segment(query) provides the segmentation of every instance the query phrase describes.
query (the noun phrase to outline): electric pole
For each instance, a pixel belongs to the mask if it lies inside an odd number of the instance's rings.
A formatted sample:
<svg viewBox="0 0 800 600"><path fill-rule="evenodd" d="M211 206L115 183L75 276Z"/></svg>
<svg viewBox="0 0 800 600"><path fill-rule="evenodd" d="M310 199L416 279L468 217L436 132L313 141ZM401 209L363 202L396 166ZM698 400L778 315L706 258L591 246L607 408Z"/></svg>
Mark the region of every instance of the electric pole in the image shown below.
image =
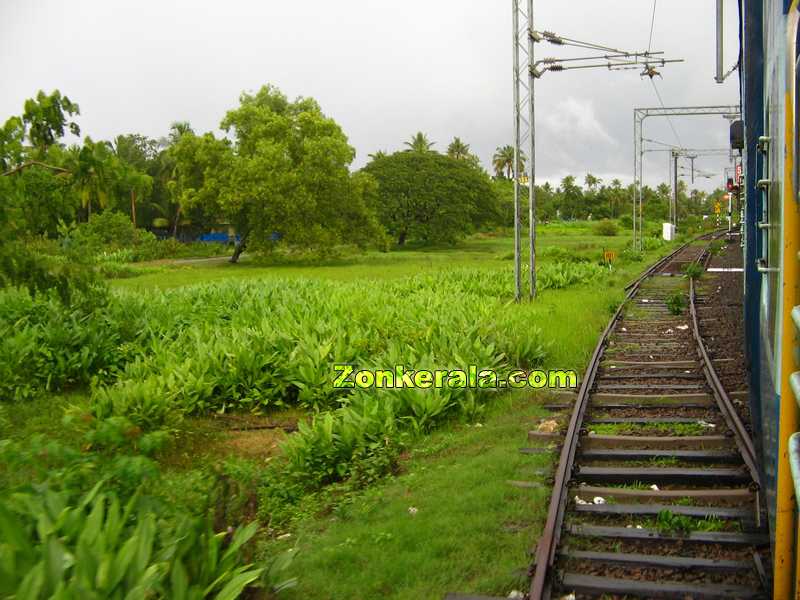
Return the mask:
<svg viewBox="0 0 800 600"><path fill-rule="evenodd" d="M643 69L640 75L652 78L661 75L655 67L662 67L668 63L682 62L682 59L665 59L662 52L652 51L631 52L562 36L549 31L537 31L534 27L534 11L533 0L512 0L513 93L514 111L514 214L515 298L518 302L522 296L521 241L521 189L523 176L520 159L524 147L528 152L529 160L527 167L529 238L529 298L533 299L536 294L536 193L535 101L535 81L548 72L562 72L570 70L600 68L611 71L637 69ZM535 60L535 43L548 43L558 47L571 47L593 52L588 56L559 58L551 57Z"/></svg>

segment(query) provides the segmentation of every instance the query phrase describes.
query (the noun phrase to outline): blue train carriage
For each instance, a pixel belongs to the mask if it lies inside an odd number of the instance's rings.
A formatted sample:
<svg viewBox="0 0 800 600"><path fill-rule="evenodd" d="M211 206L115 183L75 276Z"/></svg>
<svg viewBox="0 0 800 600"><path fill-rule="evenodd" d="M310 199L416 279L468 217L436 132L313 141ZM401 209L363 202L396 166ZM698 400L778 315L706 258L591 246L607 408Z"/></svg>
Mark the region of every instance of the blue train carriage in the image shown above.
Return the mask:
<svg viewBox="0 0 800 600"><path fill-rule="evenodd" d="M800 438L798 420L800 396L800 298L797 291L800 277L800 217L797 192L797 121L795 117L798 95L798 0L740 0L741 54L740 86L744 125L743 149L745 204L744 240L745 246L745 318L754 434L761 454L763 488L760 492L769 519L774 565L773 598L783 600L799 597L798 572L798 530L796 490L800 490Z"/></svg>

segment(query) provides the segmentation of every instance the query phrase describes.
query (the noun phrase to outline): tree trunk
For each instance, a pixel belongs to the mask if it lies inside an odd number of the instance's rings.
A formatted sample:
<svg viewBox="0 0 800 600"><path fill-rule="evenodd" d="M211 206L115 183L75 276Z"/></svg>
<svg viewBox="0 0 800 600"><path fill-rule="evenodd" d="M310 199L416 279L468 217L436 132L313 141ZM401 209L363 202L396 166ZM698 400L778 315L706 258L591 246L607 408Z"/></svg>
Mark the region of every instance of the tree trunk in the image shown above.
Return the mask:
<svg viewBox="0 0 800 600"><path fill-rule="evenodd" d="M31 160L32 161L27 161L1 174L4 176L9 176L31 166L37 165L46 168L59 172L64 173L70 173L67 169L47 164L39 161Z"/></svg>
<svg viewBox="0 0 800 600"><path fill-rule="evenodd" d="M240 239L240 240L235 246L234 252L230 259L230 263L234 264L238 263L239 258L246 248L246 244L247 234L244 234Z"/></svg>
<svg viewBox="0 0 800 600"><path fill-rule="evenodd" d="M177 231L181 213L181 206L179 205L177 209L174 221L172 235L174 239L177 239Z"/></svg>
<svg viewBox="0 0 800 600"><path fill-rule="evenodd" d="M131 213L132 223L135 228L136 226L136 195L135 190L133 187L131 190Z"/></svg>
<svg viewBox="0 0 800 600"><path fill-rule="evenodd" d="M399 235L398 240L398 245L403 247L406 241L407 233L406 231L402 231Z"/></svg>

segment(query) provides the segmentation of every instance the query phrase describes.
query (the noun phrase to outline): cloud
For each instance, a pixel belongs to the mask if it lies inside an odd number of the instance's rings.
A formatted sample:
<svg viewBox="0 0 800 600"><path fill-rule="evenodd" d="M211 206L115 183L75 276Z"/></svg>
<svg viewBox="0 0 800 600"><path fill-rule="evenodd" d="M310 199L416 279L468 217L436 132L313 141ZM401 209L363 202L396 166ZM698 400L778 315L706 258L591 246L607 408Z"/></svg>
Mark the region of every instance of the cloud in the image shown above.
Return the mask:
<svg viewBox="0 0 800 600"><path fill-rule="evenodd" d="M312 96L340 123L358 154L353 167L362 167L370 151L396 149L419 129L443 149L455 135L461 137L489 168L495 148L512 142L511 4L494 0L411 0L391 3L368 0L290 2L239 0L140 0L134 4L95 0L65 3L61 0L0 0L0 70L4 75L0 106L0 122L22 110L23 102L40 90L59 89L81 105L81 132L96 139L110 139L121 133L137 132L155 137L165 135L172 120L189 120L197 131L216 130L225 112L235 106L240 92L272 82L290 96ZM564 172L623 173L633 171L632 108L659 104L650 82L640 79L638 70L614 72L592 69L546 74L537 85L537 172L544 178ZM737 102L739 84L735 75L722 85L715 84L714 2L673 0L658 4L651 49L687 61L668 65L656 84L666 106L730 104ZM537 2L536 26L573 38L630 50L645 50L649 44L653 1L619 0L612 2ZM726 143L727 123L719 118L674 119L675 128L686 147L707 148ZM732 2L726 12L726 67L735 60L738 44L736 11ZM668 178L666 157L648 157L644 177L653 185ZM664 119L647 123L647 137L674 143L674 135ZM538 44L537 56L564 56L569 49ZM699 187L719 185L726 160L705 162L720 175L716 182L698 182ZM30 44L31 32L36 32L36 44Z"/></svg>
<svg viewBox="0 0 800 600"><path fill-rule="evenodd" d="M581 99L573 97L568 97L554 107L548 107L537 121L551 136L558 136L566 146L576 146L588 143L596 144L600 143L612 146L620 145L603 126L597 116L591 99Z"/></svg>

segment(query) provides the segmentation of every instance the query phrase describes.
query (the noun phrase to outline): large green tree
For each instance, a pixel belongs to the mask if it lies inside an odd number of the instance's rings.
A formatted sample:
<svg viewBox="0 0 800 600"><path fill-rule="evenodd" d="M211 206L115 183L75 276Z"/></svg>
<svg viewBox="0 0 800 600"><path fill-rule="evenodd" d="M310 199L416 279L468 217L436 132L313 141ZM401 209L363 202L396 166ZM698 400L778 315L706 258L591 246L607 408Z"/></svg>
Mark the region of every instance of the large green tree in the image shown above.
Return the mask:
<svg viewBox="0 0 800 600"><path fill-rule="evenodd" d="M183 205L202 205L235 227L241 239L231 259L234 263L249 244L261 250L269 250L280 244L324 252L337 244L351 243L363 246L380 240L382 231L374 212L375 185L363 175L351 175L349 167L356 154L338 124L322 112L318 104L312 98L301 98L291 101L277 89L267 85L254 94L241 94L239 107L227 113L220 126L233 138L233 143L215 139L211 133L203 136L185 135L175 144L176 170L175 192Z"/></svg>
<svg viewBox="0 0 800 600"><path fill-rule="evenodd" d="M363 169L378 181L380 201L378 205L378 214L382 224L401 246L410 238L426 242L440 242L451 243L486 223L495 223L499 217L497 197L486 174L476 169L467 162L432 152L399 152L374 160Z"/></svg>

